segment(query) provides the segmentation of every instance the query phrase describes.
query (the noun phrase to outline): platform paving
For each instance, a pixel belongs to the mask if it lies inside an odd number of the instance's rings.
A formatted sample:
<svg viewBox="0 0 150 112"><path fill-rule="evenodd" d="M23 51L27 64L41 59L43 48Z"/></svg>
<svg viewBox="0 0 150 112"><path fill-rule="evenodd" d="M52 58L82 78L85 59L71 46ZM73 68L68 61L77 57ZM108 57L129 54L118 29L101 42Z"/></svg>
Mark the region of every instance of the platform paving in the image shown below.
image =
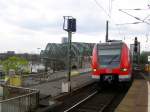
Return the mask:
<svg viewBox="0 0 150 112"><path fill-rule="evenodd" d="M44 73L36 74L32 74L28 75L23 78L23 86L26 87L32 86L34 85L38 85L46 82L57 81L55 80L65 79L67 76L67 71L57 71L53 73L47 73L49 74ZM76 76L80 74L84 74L89 72L90 71L92 70L89 68L85 68L87 69L82 69L72 70L71 72L71 76Z"/></svg>
<svg viewBox="0 0 150 112"><path fill-rule="evenodd" d="M53 81L47 82L33 86L30 86L30 88L38 89L40 90L40 94L46 96L50 95L52 97L59 95L62 93L62 83L67 81L67 78L62 78L64 79L60 79ZM94 81L91 77L91 73L81 73L83 74L79 74L71 77L71 85L72 89L74 89L80 86L82 86L82 85L87 83L90 82Z"/></svg>
<svg viewBox="0 0 150 112"><path fill-rule="evenodd" d="M144 74L140 73L139 75L141 75L140 77L142 76L143 78L139 78L134 80L131 87L130 88L127 94L119 105L116 109L115 112L148 112L148 91L147 80Z"/></svg>

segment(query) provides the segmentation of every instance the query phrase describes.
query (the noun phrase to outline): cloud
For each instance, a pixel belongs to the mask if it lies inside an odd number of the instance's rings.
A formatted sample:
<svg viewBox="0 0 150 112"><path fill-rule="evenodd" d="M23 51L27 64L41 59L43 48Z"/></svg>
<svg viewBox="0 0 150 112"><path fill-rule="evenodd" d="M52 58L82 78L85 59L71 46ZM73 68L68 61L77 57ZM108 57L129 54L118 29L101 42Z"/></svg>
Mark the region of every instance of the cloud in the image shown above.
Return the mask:
<svg viewBox="0 0 150 112"><path fill-rule="evenodd" d="M33 21L35 20L28 20L30 21L26 20L28 21L23 21L17 24L20 26L27 29L34 30L38 30L38 31L46 29L51 27L52 26L56 28L57 26L57 24L47 21L41 20L38 21L38 20Z"/></svg>
<svg viewBox="0 0 150 112"><path fill-rule="evenodd" d="M63 31L62 27L63 23L63 16L74 16L77 20L77 32L73 36L73 41L97 42L105 40L106 19L109 19L110 23L109 26L110 38L114 39L115 37L123 39L125 36L128 40L131 37L145 35L145 33L149 31L149 26L145 24L116 26L115 24L118 24L130 22L135 22L135 19L117 10L119 9L136 8L147 8L147 3L142 0L113 0L112 5L112 14L111 18L108 18L107 14L99 7L95 4L94 0L39 0L0 0L0 34L2 38L0 38L0 42L1 52L8 50L14 50L20 52L36 52L36 48L40 48L44 49L44 48L48 42L61 42L61 37L66 37L68 32ZM101 6L105 9L108 14L109 11L109 0L97 0ZM149 12L142 11L140 12L130 11L129 13L142 18L146 17Z"/></svg>

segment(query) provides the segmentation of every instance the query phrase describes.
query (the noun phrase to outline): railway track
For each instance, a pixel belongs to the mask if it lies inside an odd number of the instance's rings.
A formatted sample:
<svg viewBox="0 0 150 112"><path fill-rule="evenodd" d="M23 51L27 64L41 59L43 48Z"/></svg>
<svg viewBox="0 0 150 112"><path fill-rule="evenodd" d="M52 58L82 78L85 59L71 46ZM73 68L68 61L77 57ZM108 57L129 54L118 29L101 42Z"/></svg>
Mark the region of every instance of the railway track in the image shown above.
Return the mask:
<svg viewBox="0 0 150 112"><path fill-rule="evenodd" d="M86 88L80 92L77 92L77 93L73 95L73 94L66 99L65 98L60 100L61 102L62 100L62 105L55 111L58 112L111 112L115 109L122 99L126 93L128 89L128 87L124 88L125 87L120 87L123 85L117 85L117 87L112 85L111 85L100 91L96 91L96 85L92 85L87 88ZM91 86L93 88L90 88Z"/></svg>

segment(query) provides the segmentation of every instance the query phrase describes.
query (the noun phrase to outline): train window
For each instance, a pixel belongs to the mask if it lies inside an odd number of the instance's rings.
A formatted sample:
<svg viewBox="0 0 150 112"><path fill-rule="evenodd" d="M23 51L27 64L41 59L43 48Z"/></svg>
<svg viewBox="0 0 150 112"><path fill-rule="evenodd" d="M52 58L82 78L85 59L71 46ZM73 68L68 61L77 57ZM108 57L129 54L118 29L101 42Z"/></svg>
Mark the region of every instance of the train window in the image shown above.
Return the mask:
<svg viewBox="0 0 150 112"><path fill-rule="evenodd" d="M121 50L119 49L100 49L99 51L99 55L100 59L99 57L100 61L99 59L101 67L115 67L119 66L120 62L120 56Z"/></svg>
<svg viewBox="0 0 150 112"><path fill-rule="evenodd" d="M120 49L102 49L101 51L100 49L99 55L116 55L120 54Z"/></svg>

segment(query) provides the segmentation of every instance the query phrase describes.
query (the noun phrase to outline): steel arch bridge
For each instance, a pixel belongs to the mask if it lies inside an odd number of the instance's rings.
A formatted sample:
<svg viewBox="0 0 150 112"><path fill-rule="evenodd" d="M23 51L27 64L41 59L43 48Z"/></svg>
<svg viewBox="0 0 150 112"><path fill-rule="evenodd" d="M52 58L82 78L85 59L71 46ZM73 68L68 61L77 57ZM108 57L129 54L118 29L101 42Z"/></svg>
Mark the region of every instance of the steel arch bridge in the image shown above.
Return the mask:
<svg viewBox="0 0 150 112"><path fill-rule="evenodd" d="M67 66L68 58L67 60L68 47L68 43L60 43L62 44L54 43L48 43L45 49L41 51L40 56L42 60L43 63L45 64L46 68L49 67L55 71L56 70L65 69ZM92 50L94 45L94 43L86 43L72 42L71 51L72 68L80 68L84 67L86 63L89 64L90 64L90 58L92 54Z"/></svg>

